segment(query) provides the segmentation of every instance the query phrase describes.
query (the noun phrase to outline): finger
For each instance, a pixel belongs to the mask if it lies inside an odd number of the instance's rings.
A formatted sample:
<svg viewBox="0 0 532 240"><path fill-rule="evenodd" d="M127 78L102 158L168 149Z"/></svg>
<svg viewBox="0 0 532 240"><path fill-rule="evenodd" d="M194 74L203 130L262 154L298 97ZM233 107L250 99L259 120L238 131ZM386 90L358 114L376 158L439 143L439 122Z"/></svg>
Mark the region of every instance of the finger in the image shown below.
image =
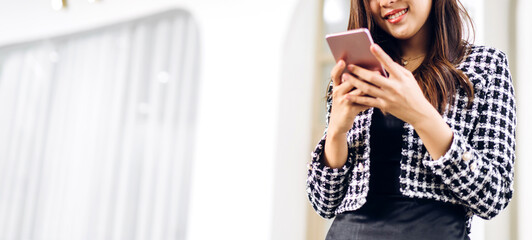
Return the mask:
<svg viewBox="0 0 532 240"><path fill-rule="evenodd" d="M342 73L345 68L345 63L343 60L339 60L336 65L335 65L331 71L331 77L333 81L333 87L335 87L341 84L341 80L340 78Z"/></svg>
<svg viewBox="0 0 532 240"><path fill-rule="evenodd" d="M394 62L392 58L377 44L372 44L370 48L371 52L390 74L397 74L400 69L398 64Z"/></svg>
<svg viewBox="0 0 532 240"><path fill-rule="evenodd" d="M368 70L364 68L354 65L350 64L349 66L348 64L348 70L361 79L371 83L372 84L382 88L383 87L387 87L389 84L389 80L381 75L377 72Z"/></svg>
<svg viewBox="0 0 532 240"><path fill-rule="evenodd" d="M341 84L337 86L336 87L334 90L335 91L339 94L344 95L351 91L354 87L352 83L344 77L340 77L343 79Z"/></svg>
<svg viewBox="0 0 532 240"><path fill-rule="evenodd" d="M348 81L355 87L365 93L374 97L380 97L383 95L383 91L377 86L371 84L363 80L359 79L348 74L346 75L349 75L346 79Z"/></svg>
<svg viewBox="0 0 532 240"><path fill-rule="evenodd" d="M347 95L352 96L361 96L367 94L365 93L360 89L355 89L353 90L348 93L347 94Z"/></svg>
<svg viewBox="0 0 532 240"><path fill-rule="evenodd" d="M365 95L347 95L347 99L352 103L362 105L371 107L375 107L379 108L381 104L379 100L380 99Z"/></svg>

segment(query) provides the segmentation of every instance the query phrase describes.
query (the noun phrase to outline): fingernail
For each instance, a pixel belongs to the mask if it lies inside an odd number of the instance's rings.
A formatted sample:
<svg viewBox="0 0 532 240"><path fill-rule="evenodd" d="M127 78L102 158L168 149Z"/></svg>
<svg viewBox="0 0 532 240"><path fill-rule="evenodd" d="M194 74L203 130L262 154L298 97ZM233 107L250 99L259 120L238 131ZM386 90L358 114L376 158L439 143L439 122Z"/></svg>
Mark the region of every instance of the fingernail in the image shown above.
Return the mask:
<svg viewBox="0 0 532 240"><path fill-rule="evenodd" d="M354 71L354 66L352 65L348 65L348 70L352 71L353 69Z"/></svg>

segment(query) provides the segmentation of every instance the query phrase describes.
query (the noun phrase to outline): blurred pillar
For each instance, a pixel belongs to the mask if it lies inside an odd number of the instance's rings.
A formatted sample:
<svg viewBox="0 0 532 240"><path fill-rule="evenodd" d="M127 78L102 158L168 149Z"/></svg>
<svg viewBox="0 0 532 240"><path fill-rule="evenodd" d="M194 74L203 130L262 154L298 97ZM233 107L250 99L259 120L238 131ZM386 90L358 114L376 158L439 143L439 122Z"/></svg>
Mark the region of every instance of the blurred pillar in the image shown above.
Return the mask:
<svg viewBox="0 0 532 240"><path fill-rule="evenodd" d="M530 215L532 212L532 188L528 185L532 180L532 176L530 172L532 169L532 163L529 158L532 158L532 148L529 147L532 145L532 127L529 122L532 122L532 113L529 108L532 104L532 96L529 91L532 90L532 83L530 80L530 70L532 63L530 56L532 56L532 29L529 22L529 15L532 8L532 1L526 0L515 0L515 15L513 15L514 22L515 44L515 57L512 62L516 69L512 69L515 82L517 98L517 115L518 119L517 146L516 176L515 195L514 203L516 206L515 216L516 226L513 230L515 239L532 239L532 230L530 227L532 224L532 219Z"/></svg>

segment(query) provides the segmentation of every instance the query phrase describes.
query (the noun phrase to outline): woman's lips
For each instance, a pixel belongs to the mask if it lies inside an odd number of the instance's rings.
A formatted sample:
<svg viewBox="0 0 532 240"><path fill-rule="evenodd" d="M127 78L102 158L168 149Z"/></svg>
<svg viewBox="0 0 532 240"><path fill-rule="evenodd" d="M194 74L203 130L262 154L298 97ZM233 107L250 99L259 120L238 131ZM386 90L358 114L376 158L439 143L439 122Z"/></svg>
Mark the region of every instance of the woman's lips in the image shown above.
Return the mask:
<svg viewBox="0 0 532 240"><path fill-rule="evenodd" d="M405 9L399 9L393 10L384 15L384 19L391 23L396 23L400 22L408 11L408 8L403 8Z"/></svg>

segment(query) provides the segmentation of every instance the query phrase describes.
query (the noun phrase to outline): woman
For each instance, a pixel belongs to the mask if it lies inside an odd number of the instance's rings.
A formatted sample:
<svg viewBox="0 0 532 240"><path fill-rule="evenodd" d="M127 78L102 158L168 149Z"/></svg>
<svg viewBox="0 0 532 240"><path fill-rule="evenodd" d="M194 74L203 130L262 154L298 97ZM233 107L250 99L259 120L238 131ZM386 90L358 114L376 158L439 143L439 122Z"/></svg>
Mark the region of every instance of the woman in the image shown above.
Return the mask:
<svg viewBox="0 0 532 240"><path fill-rule="evenodd" d="M390 77L384 78L378 73L339 61L331 72L332 81L328 94L327 130L312 155L307 182L308 197L317 213L326 218L336 217L327 235L328 239L468 239L471 217L476 215L486 219L492 218L508 205L513 193L513 165L515 157L515 129L516 123L514 94L506 56L501 51L491 48L471 45L462 39L462 27L469 19L462 5L456 0L352 0L349 29L364 27L369 28L377 44L371 45L371 51L383 65ZM346 66L350 73L341 74Z"/></svg>

